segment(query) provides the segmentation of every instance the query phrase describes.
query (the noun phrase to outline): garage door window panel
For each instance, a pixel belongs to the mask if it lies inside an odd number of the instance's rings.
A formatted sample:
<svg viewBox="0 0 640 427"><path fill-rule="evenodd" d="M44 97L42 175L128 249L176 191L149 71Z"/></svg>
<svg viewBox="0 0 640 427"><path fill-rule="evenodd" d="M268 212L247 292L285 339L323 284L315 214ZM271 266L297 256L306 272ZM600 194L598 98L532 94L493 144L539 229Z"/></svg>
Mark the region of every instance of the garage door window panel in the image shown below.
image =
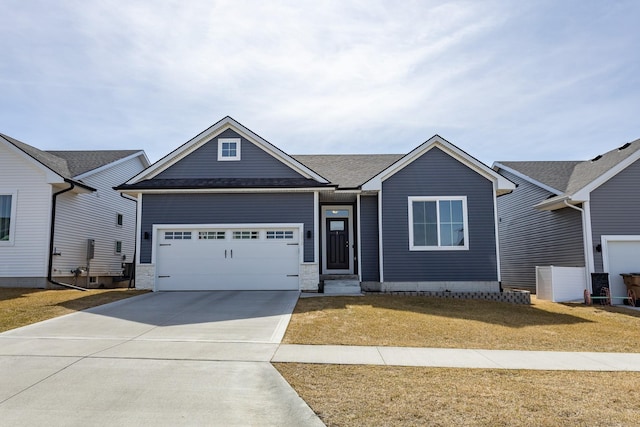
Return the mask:
<svg viewBox="0 0 640 427"><path fill-rule="evenodd" d="M189 231L165 231L164 236L165 240L191 240L193 234Z"/></svg>
<svg viewBox="0 0 640 427"><path fill-rule="evenodd" d="M259 232L257 231L234 231L233 234L233 239L236 240L255 240L259 239Z"/></svg>
<svg viewBox="0 0 640 427"><path fill-rule="evenodd" d="M226 232L224 231L199 231L198 234L198 239L201 240L224 240L226 237Z"/></svg>

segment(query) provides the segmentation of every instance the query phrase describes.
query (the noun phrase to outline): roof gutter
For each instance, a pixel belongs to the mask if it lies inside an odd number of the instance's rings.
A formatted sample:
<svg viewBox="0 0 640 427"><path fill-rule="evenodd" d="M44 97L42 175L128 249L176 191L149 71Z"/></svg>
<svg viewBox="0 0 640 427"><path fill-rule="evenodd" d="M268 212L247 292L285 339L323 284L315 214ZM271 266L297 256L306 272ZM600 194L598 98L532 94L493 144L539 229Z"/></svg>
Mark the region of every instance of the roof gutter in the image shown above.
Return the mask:
<svg viewBox="0 0 640 427"><path fill-rule="evenodd" d="M52 277L53 264L54 244L55 223L56 213L57 197L62 194L73 190L76 185L73 181L65 179L65 182L71 185L67 188L52 194L52 202L50 224L50 238L49 243L48 266L47 281L52 284L81 291L86 291L86 289L74 285L58 282L53 280Z"/></svg>

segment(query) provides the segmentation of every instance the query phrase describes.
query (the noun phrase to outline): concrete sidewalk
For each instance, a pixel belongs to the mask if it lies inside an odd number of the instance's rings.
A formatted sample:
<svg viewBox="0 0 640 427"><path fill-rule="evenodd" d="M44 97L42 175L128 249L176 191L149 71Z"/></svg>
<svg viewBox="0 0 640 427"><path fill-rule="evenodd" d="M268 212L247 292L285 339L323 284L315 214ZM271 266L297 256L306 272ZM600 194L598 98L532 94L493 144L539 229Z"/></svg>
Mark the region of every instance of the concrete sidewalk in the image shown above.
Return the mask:
<svg viewBox="0 0 640 427"><path fill-rule="evenodd" d="M493 350L394 347L372 346L303 345L280 344L271 362L288 362L330 364L358 364L400 366L444 367L455 368L514 369L539 370L598 371L633 371L640 372L640 353L569 352Z"/></svg>

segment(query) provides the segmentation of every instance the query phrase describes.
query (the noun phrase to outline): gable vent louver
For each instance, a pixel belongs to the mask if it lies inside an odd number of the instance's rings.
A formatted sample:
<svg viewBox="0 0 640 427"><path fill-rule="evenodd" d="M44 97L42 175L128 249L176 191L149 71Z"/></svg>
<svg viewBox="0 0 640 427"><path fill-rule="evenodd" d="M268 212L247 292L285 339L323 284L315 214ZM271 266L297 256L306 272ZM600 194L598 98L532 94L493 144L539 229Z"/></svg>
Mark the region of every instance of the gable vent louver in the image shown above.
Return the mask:
<svg viewBox="0 0 640 427"><path fill-rule="evenodd" d="M632 144L628 142L626 143L617 149L620 151L623 150L627 148Z"/></svg>

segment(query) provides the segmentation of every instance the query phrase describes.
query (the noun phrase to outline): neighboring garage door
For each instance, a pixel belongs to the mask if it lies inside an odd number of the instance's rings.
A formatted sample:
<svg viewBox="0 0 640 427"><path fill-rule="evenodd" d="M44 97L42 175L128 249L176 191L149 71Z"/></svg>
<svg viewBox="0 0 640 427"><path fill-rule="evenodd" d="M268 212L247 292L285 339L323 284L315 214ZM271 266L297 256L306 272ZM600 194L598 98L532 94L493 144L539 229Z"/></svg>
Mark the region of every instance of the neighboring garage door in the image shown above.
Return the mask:
<svg viewBox="0 0 640 427"><path fill-rule="evenodd" d="M620 237L614 236L603 236L603 248L605 248L603 255L604 270L609 273L609 282L612 295L618 297L626 296L627 292L626 287L620 274L640 272L640 236L624 236ZM613 304L622 304L624 300L618 299L614 299Z"/></svg>
<svg viewBox="0 0 640 427"><path fill-rule="evenodd" d="M189 229L177 228L158 228L156 235L156 291L178 290L299 290L299 229L282 227L264 228L217 228L212 226Z"/></svg>

